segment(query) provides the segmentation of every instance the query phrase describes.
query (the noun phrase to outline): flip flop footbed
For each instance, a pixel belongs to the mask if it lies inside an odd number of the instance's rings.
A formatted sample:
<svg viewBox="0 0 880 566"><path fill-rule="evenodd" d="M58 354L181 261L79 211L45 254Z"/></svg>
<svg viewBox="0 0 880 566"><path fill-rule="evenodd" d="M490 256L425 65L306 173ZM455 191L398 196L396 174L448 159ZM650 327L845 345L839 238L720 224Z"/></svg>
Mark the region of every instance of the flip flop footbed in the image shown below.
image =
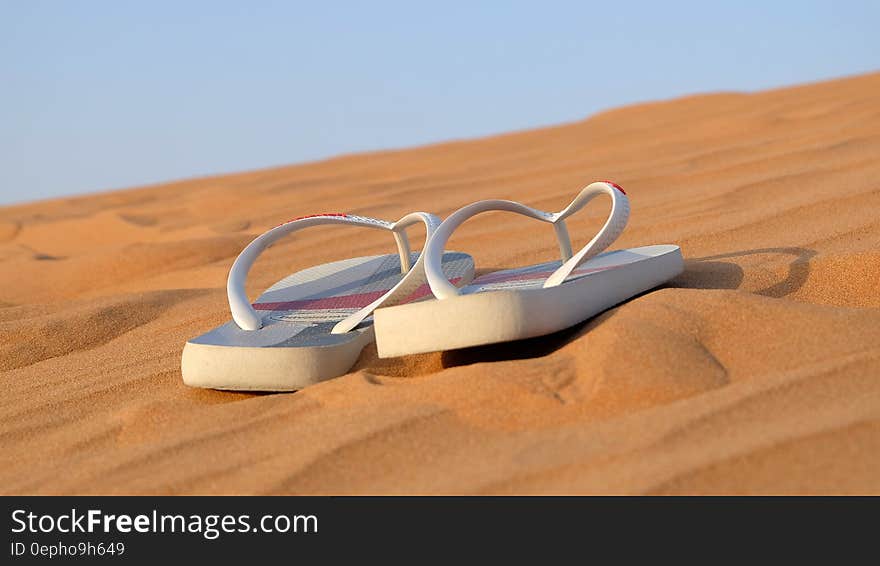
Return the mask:
<svg viewBox="0 0 880 566"><path fill-rule="evenodd" d="M267 289L253 304L263 325L258 330L242 330L233 320L187 342L182 357L183 382L192 386L237 390L285 391L299 389L309 384L345 373L355 362L362 348L373 339L372 318L367 319L351 331L337 334L330 333L336 324L384 295L402 279L400 256L395 254L354 258L320 265L294 273ZM473 272L473 259L466 254L447 251L443 258L443 269L453 283L460 285L469 282ZM426 283L403 301L412 302L432 296ZM410 259L414 263L419 255L414 253Z"/></svg>
<svg viewBox="0 0 880 566"><path fill-rule="evenodd" d="M683 261L679 247L672 245L655 245L603 253L585 262L574 270L560 286L542 288L547 277L561 265L560 261L495 272L475 278L472 283L461 288L458 296L442 300L381 308L374 313L377 347L380 358L424 352L446 350L521 339L552 333L582 322L594 315L634 296L664 283L683 271Z"/></svg>

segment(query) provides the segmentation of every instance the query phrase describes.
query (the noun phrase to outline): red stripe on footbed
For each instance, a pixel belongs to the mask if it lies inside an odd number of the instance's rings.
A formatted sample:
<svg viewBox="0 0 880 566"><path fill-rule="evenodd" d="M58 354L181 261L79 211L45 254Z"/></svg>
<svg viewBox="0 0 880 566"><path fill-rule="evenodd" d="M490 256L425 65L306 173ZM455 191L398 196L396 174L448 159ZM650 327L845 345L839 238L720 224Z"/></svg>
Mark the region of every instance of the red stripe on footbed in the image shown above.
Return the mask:
<svg viewBox="0 0 880 566"><path fill-rule="evenodd" d="M388 289L364 293L312 299L306 299L289 301L256 303L252 305L255 310L285 311L290 310L318 310L363 308L387 293ZM423 298L431 294L429 286L425 282L402 302L407 303ZM461 278L454 278L449 281L455 285Z"/></svg>
<svg viewBox="0 0 880 566"><path fill-rule="evenodd" d="M363 308L387 293L388 289L364 293L312 299L305 299L289 301L253 303L254 310L275 311L349 309ZM490 284L514 281L524 281L548 278L554 271L535 272L504 274L488 274L474 279L472 284ZM401 303L409 303L423 298L431 294L429 286L426 282L420 286ZM615 268L627 264L618 264L594 268L582 268L574 270L573 275L584 275ZM449 281L455 285L462 278L454 278Z"/></svg>
<svg viewBox="0 0 880 566"><path fill-rule="evenodd" d="M305 299L289 301L256 303L252 306L257 310L314 310L363 308L388 292L388 289L357 294L311 299Z"/></svg>
<svg viewBox="0 0 880 566"><path fill-rule="evenodd" d="M544 279L550 276L555 271L538 271L540 272L501 273L488 274L474 279L473 284L490 284L514 281L524 281L540 279ZM619 267L626 264L613 265L594 268L580 268L573 271L572 275L584 275L603 271Z"/></svg>
<svg viewBox="0 0 880 566"><path fill-rule="evenodd" d="M403 304L413 302L432 294L429 287L428 283L425 283L420 286L409 296L401 302ZM461 280L460 276L455 278L449 279L450 283L457 284Z"/></svg>

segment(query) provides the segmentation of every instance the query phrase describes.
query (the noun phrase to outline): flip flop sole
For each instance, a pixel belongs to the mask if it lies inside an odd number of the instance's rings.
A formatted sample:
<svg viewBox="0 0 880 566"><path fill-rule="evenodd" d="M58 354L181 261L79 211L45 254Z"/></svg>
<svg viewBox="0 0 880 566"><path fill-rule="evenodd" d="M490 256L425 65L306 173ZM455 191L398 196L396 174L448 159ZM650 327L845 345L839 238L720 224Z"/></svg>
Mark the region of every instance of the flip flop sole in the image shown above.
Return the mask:
<svg viewBox="0 0 880 566"><path fill-rule="evenodd" d="M665 283L683 271L683 262L680 247L672 245L655 245L603 253L584 263L560 286L542 288L547 273L551 273L561 263L557 262L493 273L479 277L462 289L460 295L446 299L377 309L373 315L378 353L381 358L454 349L517 340L549 334L576 325L601 312L634 296Z"/></svg>
<svg viewBox="0 0 880 566"><path fill-rule="evenodd" d="M223 390L280 392L298 390L315 383L345 374L355 363L365 345L373 341L374 335L372 327L345 333L345 340L332 345L297 347L234 347L192 342L187 342L184 348L181 365L184 383L190 386Z"/></svg>
<svg viewBox="0 0 880 566"><path fill-rule="evenodd" d="M348 332L333 334L332 329L339 322L388 292L402 278L399 254L355 258L324 264L297 272L283 279L265 291L253 304L263 326L256 330L242 330L235 322L230 321L185 343L181 361L183 382L189 386L226 390L267 391L292 391L346 373L356 361L363 347L374 339L372 319L368 319ZM473 268L473 259L466 254L448 251L443 258L444 270L455 284L469 283ZM425 285L408 300L414 301L430 297L430 292ZM414 263L419 254L411 254Z"/></svg>

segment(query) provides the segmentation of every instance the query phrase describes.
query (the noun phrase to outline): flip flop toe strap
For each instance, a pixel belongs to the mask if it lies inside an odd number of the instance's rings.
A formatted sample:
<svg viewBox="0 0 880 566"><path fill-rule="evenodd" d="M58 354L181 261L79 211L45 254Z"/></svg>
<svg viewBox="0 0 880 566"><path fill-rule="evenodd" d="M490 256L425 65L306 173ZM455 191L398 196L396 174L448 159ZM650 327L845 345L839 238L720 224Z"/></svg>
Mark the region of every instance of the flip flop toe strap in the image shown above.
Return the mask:
<svg viewBox="0 0 880 566"><path fill-rule="evenodd" d="M238 255L230 271L227 282L227 293L232 317L236 324L244 330L259 330L262 326L261 318L248 299L245 288L247 276L253 264L262 252L282 238L296 231L319 225L338 224L386 230L392 232L398 247L401 269L404 277L401 281L414 277L411 263L409 242L405 231L407 227L420 222L426 225L428 239L440 223L440 219L434 215L422 212L413 212L394 223L367 217L340 213L319 214L293 219L267 231L256 238ZM364 314L366 308L346 319L353 328L372 312L372 308ZM386 296L382 296L377 302L382 301ZM394 291L395 287L387 295Z"/></svg>
<svg viewBox="0 0 880 566"><path fill-rule="evenodd" d="M629 216L630 208L628 198L621 187L609 181L598 181L586 186L565 209L556 213L544 212L514 201L502 200L489 200L479 201L463 207L449 216L438 228L425 247L425 273L432 292L439 299L454 297L460 293L459 289L449 282L444 275L441 266L442 255L448 240L456 229L469 218L481 213L491 211L507 211L517 213L553 225L558 242L563 263L543 284L545 288L560 285L579 266L589 259L599 254L614 242L624 230ZM574 255L565 219L579 211L592 199L603 194L611 196L612 206L605 224L591 241Z"/></svg>

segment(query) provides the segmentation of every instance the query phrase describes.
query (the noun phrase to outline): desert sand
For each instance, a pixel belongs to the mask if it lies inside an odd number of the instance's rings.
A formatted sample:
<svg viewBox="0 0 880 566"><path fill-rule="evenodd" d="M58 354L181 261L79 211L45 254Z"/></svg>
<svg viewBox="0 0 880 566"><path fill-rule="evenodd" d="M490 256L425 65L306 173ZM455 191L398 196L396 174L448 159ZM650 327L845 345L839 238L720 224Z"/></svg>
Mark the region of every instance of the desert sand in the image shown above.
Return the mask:
<svg viewBox="0 0 880 566"><path fill-rule="evenodd" d="M0 208L0 492L41 494L530 493L702 494L707 493L880 493L880 73L758 93L720 93L620 108L568 125L405 150L346 156L308 164ZM613 248L663 243L679 244L686 258L686 271L669 284L560 334L512 344L383 360L368 346L351 373L292 394L246 394L191 389L182 384L179 365L184 342L229 319L224 282L234 257L253 236L294 216L340 211L394 219L413 209L445 215L472 200L507 197L546 210L560 210L581 187L597 179L613 179L626 188L633 207L629 228ZM468 222L453 236L452 248L475 255L478 273L557 258L552 229L516 215L493 213ZM387 233L322 226L287 238L261 257L249 280L251 297L295 269L346 257L394 252ZM576 244L591 238L607 211L599 199L568 224Z"/></svg>

